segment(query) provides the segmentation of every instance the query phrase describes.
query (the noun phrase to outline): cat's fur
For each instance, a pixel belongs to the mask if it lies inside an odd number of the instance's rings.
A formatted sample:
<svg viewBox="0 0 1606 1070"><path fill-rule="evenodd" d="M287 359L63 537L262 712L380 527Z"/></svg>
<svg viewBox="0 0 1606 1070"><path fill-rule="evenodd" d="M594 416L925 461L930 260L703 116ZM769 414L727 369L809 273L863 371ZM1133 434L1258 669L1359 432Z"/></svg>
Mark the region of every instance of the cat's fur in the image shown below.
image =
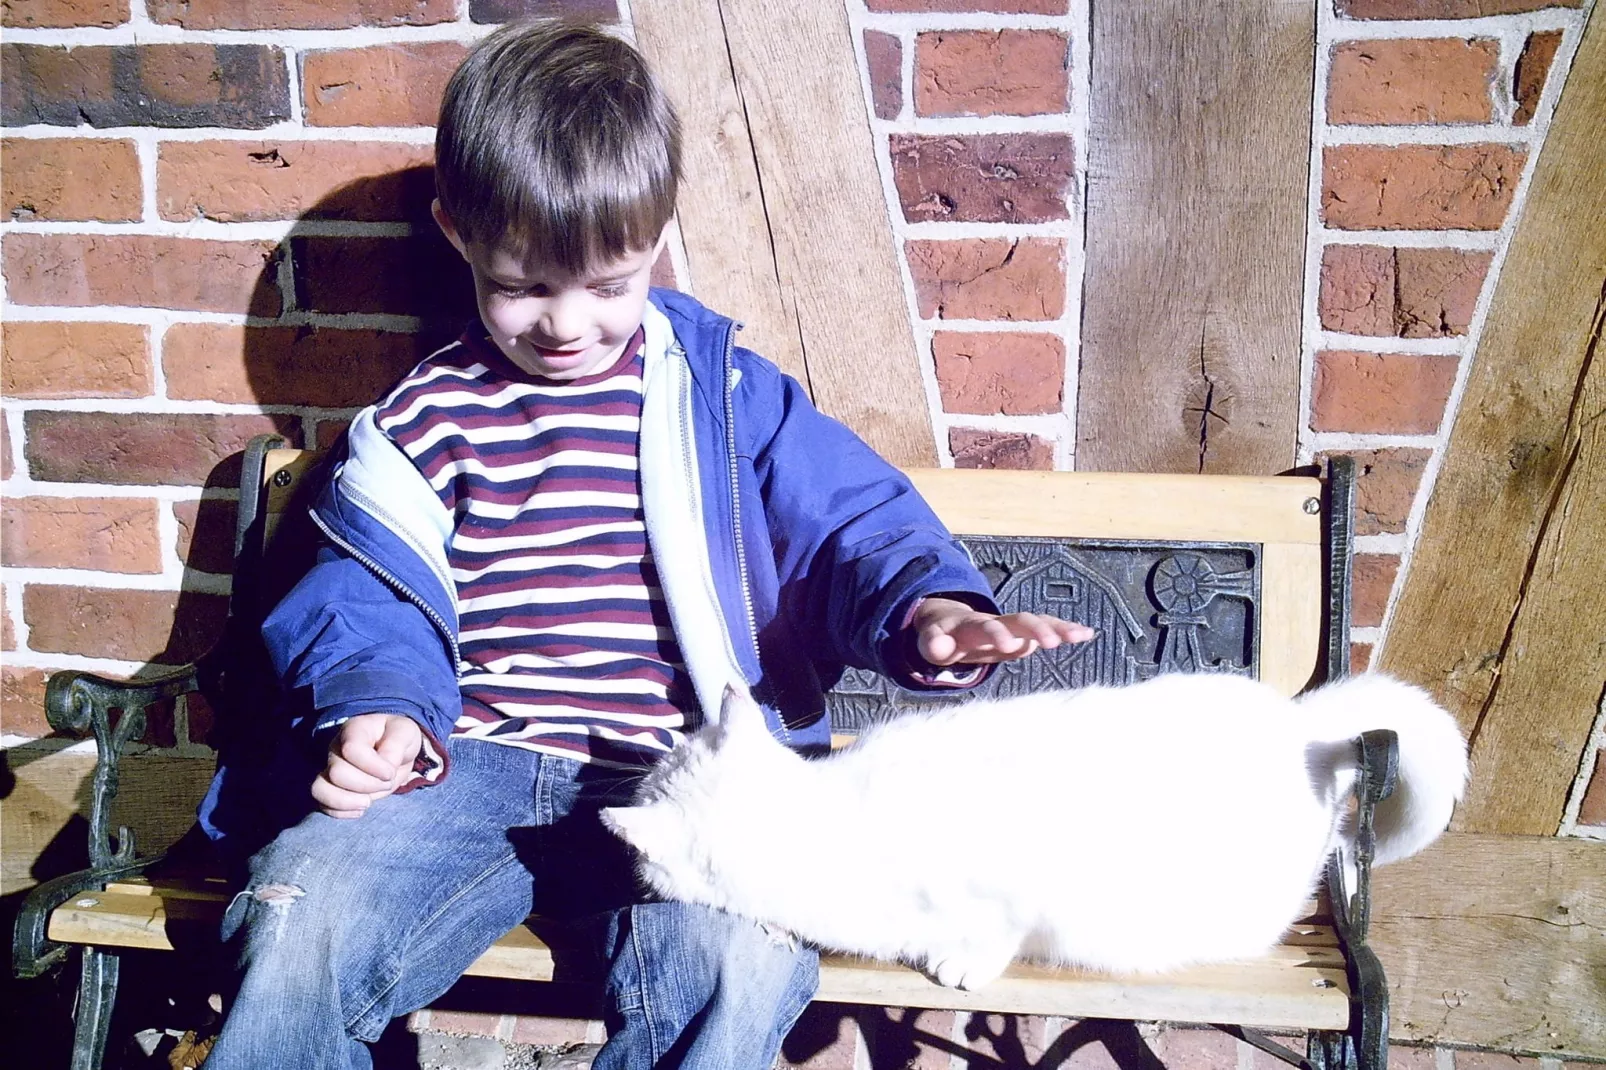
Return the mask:
<svg viewBox="0 0 1606 1070"><path fill-rule="evenodd" d="M995 978L1014 957L1118 971L1160 971L1187 964L1256 956L1275 944L1311 893L1330 850L1346 840L1346 803L1357 772L1352 738L1374 727L1395 730L1401 742L1398 787L1377 809L1378 863L1409 857L1444 829L1467 778L1466 746L1453 719L1419 689L1369 673L1289 700L1263 684L1229 675L1171 675L1126 688L1094 688L972 703L877 726L850 747L825 758L807 761L772 739L751 699L728 691L720 721L679 746L643 781L635 806L602 811L605 824L638 850L643 881L664 897L709 905L784 928L821 947L911 963L946 985L974 988Z"/></svg>

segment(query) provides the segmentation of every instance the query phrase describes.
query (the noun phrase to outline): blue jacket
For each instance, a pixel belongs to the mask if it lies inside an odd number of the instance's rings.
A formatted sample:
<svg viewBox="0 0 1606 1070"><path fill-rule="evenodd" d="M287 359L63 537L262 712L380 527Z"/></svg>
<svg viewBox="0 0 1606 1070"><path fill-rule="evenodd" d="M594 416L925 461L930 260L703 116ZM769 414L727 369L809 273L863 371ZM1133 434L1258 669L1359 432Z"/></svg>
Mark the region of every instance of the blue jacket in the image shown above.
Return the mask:
<svg viewBox="0 0 1606 1070"><path fill-rule="evenodd" d="M821 698L847 665L880 670L912 689L976 682L920 664L904 624L917 599L942 592L996 612L986 581L906 479L842 425L815 410L800 385L763 358L734 344L736 324L675 291L654 290L646 314L640 454L641 491L647 533L678 642L704 717L717 717L723 688L733 681L750 687L780 740L804 750L825 749L831 735ZM358 415L311 515L327 540L311 570L268 616L261 630L278 693L256 697L250 726L221 743L218 769L200 812L201 827L231 854L252 850L311 810L309 790L335 726L359 713L401 713L415 718L435 742L447 740L460 710L455 590L445 556L453 519L409 459L376 428L372 406Z"/></svg>

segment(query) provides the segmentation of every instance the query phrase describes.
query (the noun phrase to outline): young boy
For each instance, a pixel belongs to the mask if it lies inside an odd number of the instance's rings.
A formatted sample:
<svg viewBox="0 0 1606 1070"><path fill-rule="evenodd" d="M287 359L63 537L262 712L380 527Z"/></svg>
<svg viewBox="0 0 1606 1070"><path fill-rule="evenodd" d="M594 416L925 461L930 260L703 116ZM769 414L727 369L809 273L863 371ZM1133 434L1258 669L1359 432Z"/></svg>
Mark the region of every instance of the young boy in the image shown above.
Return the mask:
<svg viewBox="0 0 1606 1070"><path fill-rule="evenodd" d="M638 901L627 852L601 829L596 810L626 801L640 773L713 710L728 682L749 685L779 738L803 750L829 746L821 691L847 664L877 668L913 688L964 685L993 663L1091 636L1082 626L1033 615L998 616L986 583L906 481L843 427L815 411L798 384L734 342L735 325L676 292L649 291L648 278L675 206L680 136L672 109L632 49L599 31L558 24L522 24L495 32L466 59L446 91L437 138L437 222L473 270L482 325L422 363L386 398L358 415L312 517L328 540L315 566L268 618L262 631L289 710L283 740L224 757L201 820L217 841L258 850L223 926L241 944L242 985L207 1067L360 1067L387 1021L438 998L486 948L532 913L591 918L606 975L608 1042L594 1064L601 1070L658 1066L767 1068L816 987L816 956L748 921L681 904Z"/></svg>

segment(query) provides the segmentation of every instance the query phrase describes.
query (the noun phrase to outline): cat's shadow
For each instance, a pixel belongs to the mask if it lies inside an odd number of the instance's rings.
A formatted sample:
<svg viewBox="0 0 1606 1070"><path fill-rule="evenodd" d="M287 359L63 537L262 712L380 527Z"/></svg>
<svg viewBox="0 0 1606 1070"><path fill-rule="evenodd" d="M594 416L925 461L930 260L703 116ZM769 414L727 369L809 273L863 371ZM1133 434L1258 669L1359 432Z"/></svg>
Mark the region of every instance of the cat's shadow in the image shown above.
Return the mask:
<svg viewBox="0 0 1606 1070"><path fill-rule="evenodd" d="M791 1064L804 1063L837 1041L851 1023L857 1023L864 1040L872 1070L896 1070L931 1065L927 1052L958 1056L968 1070L1058 1070L1069 1065L1073 1056L1087 1045L1102 1045L1105 1058L1079 1059L1081 1065L1110 1070L1165 1070L1164 1065L1148 1046L1134 1022L1092 1019L1076 1022L1063 1029L1046 1048L1028 1034L1039 1027L1042 1020L1012 1015L973 1015L964 1023L962 1040L954 1039L953 1018L946 1012L860 1007L818 1003L811 1005L786 1039L782 1053Z"/></svg>

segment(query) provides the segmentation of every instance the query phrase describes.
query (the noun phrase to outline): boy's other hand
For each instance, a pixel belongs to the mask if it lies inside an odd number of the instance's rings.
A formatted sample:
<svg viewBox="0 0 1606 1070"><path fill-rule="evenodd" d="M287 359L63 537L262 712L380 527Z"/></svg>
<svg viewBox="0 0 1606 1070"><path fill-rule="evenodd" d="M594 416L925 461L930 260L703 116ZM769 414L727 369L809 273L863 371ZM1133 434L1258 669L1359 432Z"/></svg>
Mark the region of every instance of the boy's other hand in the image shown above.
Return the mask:
<svg viewBox="0 0 1606 1070"><path fill-rule="evenodd" d="M311 792L321 811L335 818L359 818L373 802L394 792L411 769L422 747L422 730L410 716L388 714L368 714L352 717L341 725L331 743L325 768L313 782Z"/></svg>
<svg viewBox="0 0 1606 1070"><path fill-rule="evenodd" d="M981 612L958 600L934 597L922 599L909 623L917 632L918 649L922 657L933 665L944 666L957 663L986 664L1020 659L1039 649L1053 649L1064 643L1079 643L1091 640L1097 633L1084 625L1041 614L1021 613L998 615Z"/></svg>

